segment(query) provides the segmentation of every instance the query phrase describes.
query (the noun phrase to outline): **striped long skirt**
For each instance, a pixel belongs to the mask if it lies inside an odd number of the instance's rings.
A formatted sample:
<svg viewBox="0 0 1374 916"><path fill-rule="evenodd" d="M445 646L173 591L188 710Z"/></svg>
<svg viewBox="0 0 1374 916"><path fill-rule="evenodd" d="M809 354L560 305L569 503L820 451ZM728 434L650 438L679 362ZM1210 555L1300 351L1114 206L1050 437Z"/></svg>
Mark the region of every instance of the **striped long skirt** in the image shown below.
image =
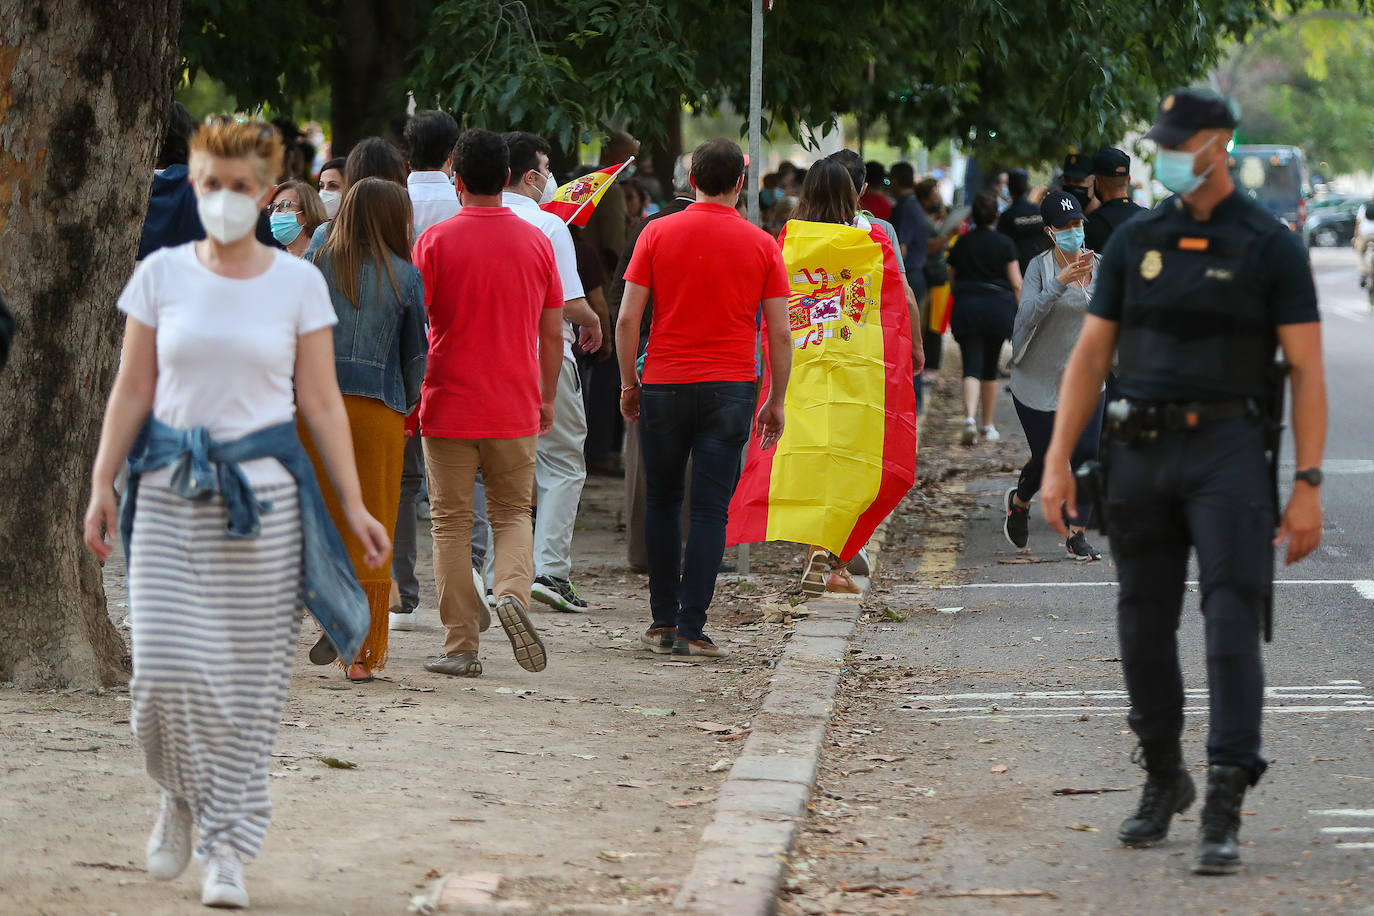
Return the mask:
<svg viewBox="0 0 1374 916"><path fill-rule="evenodd" d="M204 854L217 845L228 845L247 858L256 855L270 820L269 769L298 638L302 576L302 534L295 484L261 487L255 495L272 506L261 514L261 536L250 540L229 540L225 535L227 516L222 498L190 501L163 487L145 484L140 488L132 536L129 589L133 650L131 727L144 752L148 773L168 793L188 801L198 829L196 852Z"/></svg>

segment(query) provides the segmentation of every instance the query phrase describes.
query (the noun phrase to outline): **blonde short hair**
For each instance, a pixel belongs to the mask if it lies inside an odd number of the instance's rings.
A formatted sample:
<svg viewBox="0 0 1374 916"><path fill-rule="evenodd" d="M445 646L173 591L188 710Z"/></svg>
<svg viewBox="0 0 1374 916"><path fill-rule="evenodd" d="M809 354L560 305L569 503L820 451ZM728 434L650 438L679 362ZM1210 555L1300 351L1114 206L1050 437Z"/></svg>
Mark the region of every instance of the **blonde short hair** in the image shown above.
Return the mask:
<svg viewBox="0 0 1374 916"><path fill-rule="evenodd" d="M261 121L251 120L239 121L231 116L217 115L207 118L191 137L189 144L190 158L193 164L198 153L224 158L245 158L251 160L261 185L265 188L269 187L281 172L283 159L283 145L276 127Z"/></svg>

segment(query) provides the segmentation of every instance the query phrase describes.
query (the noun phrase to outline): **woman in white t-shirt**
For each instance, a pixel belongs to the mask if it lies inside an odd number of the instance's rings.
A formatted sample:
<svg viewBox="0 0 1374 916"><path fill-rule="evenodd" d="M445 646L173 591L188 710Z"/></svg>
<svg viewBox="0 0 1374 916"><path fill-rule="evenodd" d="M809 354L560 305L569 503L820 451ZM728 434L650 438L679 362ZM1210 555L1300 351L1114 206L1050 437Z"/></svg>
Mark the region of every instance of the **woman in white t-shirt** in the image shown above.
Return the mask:
<svg viewBox="0 0 1374 916"><path fill-rule="evenodd" d="M163 789L162 808L147 846L148 873L159 879L176 878L189 862L193 826L199 833L195 848L204 870L202 901L209 906L246 907L242 858L256 855L270 818L267 773L297 642L303 575L302 483L274 456L215 466L215 483L196 478L199 465L180 461L137 479L128 575L134 663L131 726L145 754L148 772ZM103 562L113 550L102 535L117 525L112 483L149 416L196 448L246 441L293 421L297 405L314 436L354 534L366 547L368 564L381 565L390 549L387 533L362 504L347 418L335 376L331 327L336 320L324 279L313 266L255 241L253 229L283 160L280 138L269 125L216 117L191 139L190 174L207 239L153 253L138 266L117 304L127 315L122 360L105 416L85 524L86 544ZM246 535L233 536L242 524L243 491L236 486L235 467L250 490L254 524Z"/></svg>

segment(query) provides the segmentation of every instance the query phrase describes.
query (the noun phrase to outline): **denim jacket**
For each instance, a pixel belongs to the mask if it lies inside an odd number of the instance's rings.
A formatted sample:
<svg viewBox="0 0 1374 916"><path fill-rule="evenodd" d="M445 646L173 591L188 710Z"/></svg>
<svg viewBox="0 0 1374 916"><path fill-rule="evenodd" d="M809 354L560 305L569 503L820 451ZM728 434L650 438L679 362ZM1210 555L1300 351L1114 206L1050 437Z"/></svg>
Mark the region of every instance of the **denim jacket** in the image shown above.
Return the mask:
<svg viewBox="0 0 1374 916"><path fill-rule="evenodd" d="M214 441L203 427L179 431L150 417L138 436L129 459L128 482L121 507L120 527L127 558L131 545L140 475L172 465L171 490L188 499L207 499L216 492L222 494L228 512L227 539L255 539L261 533L260 512L271 510L271 503L259 503L237 463L267 457L276 458L294 478L298 487L304 558L304 602L344 660L354 659L368 633L372 615L342 540L329 515L311 463L298 438L295 420L275 425L225 444Z"/></svg>
<svg viewBox="0 0 1374 916"><path fill-rule="evenodd" d="M345 298L332 281L328 255L318 252L309 256L325 276L338 320L333 329L335 364L341 393L379 399L392 409L407 414L418 402L425 369L427 343L424 327L424 306L423 283L419 270L394 254L387 253L400 295L399 301L385 270L369 258L361 266L358 278L359 308Z"/></svg>

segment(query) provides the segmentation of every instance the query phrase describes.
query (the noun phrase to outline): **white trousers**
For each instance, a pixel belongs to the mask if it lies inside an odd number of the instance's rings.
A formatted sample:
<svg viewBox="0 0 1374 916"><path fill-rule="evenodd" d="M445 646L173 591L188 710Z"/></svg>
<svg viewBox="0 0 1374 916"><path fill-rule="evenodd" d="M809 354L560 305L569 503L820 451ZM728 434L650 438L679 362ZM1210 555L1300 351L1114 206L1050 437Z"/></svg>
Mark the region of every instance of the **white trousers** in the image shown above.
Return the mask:
<svg viewBox="0 0 1374 916"><path fill-rule="evenodd" d="M552 429L538 441L535 466L535 478L538 508L534 529L535 575L567 579L571 578L571 548L577 512L586 475L584 447L587 434L586 416L580 381L575 362L564 359L561 366L555 402L555 414Z"/></svg>

